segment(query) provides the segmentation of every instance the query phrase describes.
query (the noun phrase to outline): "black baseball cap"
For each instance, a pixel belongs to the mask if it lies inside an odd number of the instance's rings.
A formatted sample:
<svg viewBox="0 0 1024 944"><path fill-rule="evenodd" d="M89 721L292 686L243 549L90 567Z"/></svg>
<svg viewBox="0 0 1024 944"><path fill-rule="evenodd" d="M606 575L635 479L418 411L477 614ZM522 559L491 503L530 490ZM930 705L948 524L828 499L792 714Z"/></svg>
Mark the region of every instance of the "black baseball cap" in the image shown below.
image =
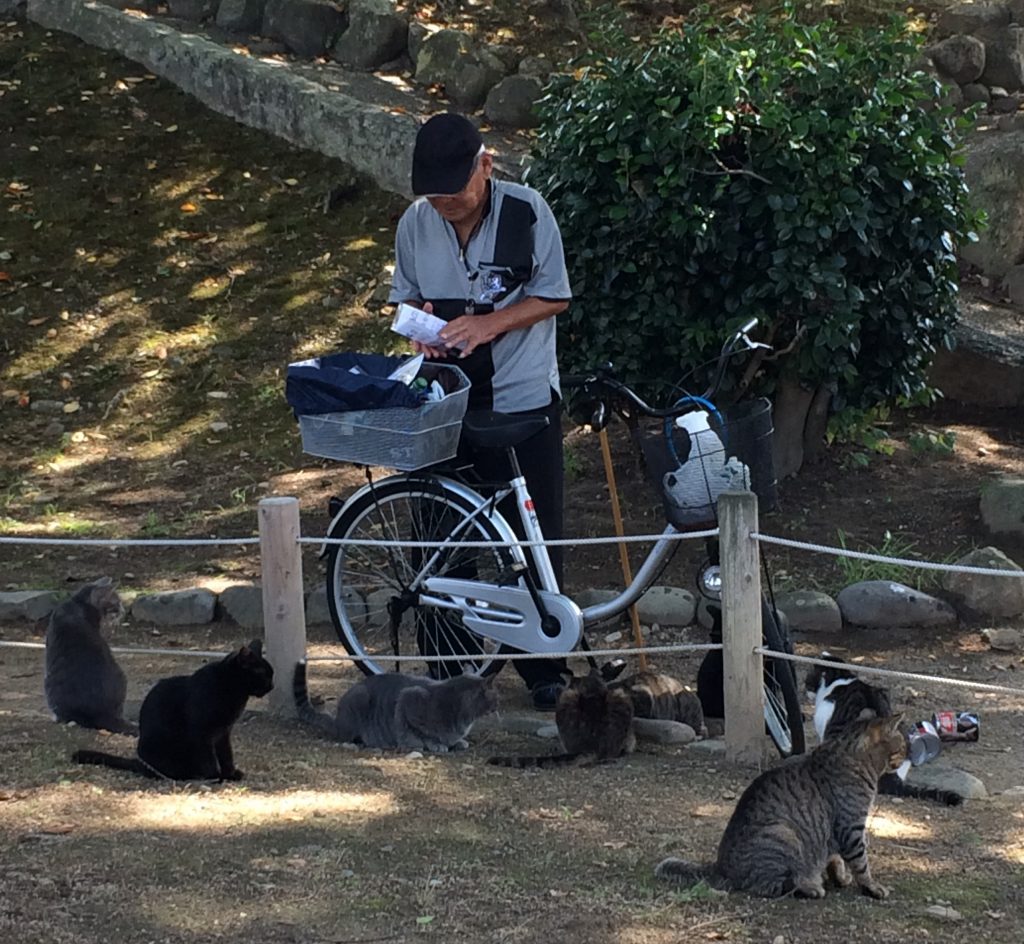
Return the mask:
<svg viewBox="0 0 1024 944"><path fill-rule="evenodd" d="M480 134L474 125L464 116L452 113L442 113L432 117L422 126L417 134L413 153L412 188L414 195L448 195L460 192L466 185L472 173L477 159L484 147Z"/></svg>

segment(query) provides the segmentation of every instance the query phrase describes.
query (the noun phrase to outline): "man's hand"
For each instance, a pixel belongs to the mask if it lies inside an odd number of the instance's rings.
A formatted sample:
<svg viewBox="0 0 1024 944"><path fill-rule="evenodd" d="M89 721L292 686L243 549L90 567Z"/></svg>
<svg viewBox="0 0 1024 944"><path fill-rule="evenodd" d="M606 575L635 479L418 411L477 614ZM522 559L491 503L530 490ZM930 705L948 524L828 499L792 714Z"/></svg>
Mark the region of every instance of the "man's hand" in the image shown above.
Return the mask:
<svg viewBox="0 0 1024 944"><path fill-rule="evenodd" d="M447 357L448 351L446 347L435 347L413 340L411 343L414 352L418 354L422 353L428 359ZM428 313L433 313L433 308L432 303L427 302L422 305L422 310Z"/></svg>
<svg viewBox="0 0 1024 944"><path fill-rule="evenodd" d="M494 326L494 315L464 315L453 320L440 332L440 336L449 348L461 348L460 357L468 356L479 346L494 340L501 332Z"/></svg>

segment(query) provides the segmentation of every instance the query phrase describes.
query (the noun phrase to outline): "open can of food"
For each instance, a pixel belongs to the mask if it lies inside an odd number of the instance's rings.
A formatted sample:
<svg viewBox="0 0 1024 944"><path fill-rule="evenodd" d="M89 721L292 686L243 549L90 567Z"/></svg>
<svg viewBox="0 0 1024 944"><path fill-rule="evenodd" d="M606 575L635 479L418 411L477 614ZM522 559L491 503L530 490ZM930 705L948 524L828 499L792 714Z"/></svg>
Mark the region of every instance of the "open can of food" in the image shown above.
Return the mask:
<svg viewBox="0 0 1024 944"><path fill-rule="evenodd" d="M923 720L917 722L907 730L906 734L908 743L908 756L913 766L919 766L934 759L941 751L941 741L935 726L932 722Z"/></svg>

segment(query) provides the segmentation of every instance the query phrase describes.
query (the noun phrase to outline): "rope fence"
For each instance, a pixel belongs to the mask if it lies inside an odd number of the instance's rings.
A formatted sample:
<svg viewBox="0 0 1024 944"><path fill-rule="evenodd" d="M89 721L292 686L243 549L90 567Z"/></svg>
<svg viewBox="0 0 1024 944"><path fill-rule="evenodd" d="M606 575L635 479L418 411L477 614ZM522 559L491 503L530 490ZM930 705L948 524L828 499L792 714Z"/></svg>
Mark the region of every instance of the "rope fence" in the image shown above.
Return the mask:
<svg viewBox="0 0 1024 944"><path fill-rule="evenodd" d="M1024 696L1024 688L1018 688L974 681L967 679L959 679L862 665L858 663L843 662L842 667L859 675L864 674L922 683L968 688L973 691ZM837 663L833 660L774 651L764 646L759 646L755 650L763 656L795 663L836 668Z"/></svg>
<svg viewBox="0 0 1024 944"><path fill-rule="evenodd" d="M353 656L349 654L307 656L302 556L303 545L425 549L449 547L482 549L507 546L505 541L377 540L302 536L297 498L264 498L258 505L259 537L114 539L0 536L0 544L81 547L183 547L260 545L265 653L280 678L289 679L296 661L324 662L435 663L480 660L510 661L578 657L622 657L715 651L723 652L726 756L732 760L747 763L761 762L765 738L763 658L815 665L835 665L832 661L774 651L762 644L759 544L772 544L793 549L917 569L1022 579L1024 572L908 559L773 536L759 532L756 497L750 492L724 493L719 500L719 528L683 533L670 527L660 534L517 541L521 547L651 544L719 537L722 572L723 644L700 643L536 653L524 652L481 654ZM845 663L854 672L927 684L966 688L979 692L1024 696L1022 688ZM225 652L158 647L114 647L117 654L219 659ZM280 685L270 692L270 708L280 714L293 717L295 708L290 685ZM0 640L0 648L46 649L43 643ZM610 610L591 617L602 619L616 614Z"/></svg>

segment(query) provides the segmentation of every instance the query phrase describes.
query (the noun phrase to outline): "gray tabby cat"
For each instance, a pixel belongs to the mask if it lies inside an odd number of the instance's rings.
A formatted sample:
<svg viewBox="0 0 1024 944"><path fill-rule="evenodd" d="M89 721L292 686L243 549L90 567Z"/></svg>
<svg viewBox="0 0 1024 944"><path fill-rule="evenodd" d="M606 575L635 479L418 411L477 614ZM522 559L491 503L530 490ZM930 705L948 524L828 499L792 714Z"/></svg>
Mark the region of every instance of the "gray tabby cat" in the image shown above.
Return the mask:
<svg viewBox="0 0 1024 944"><path fill-rule="evenodd" d="M69 600L58 605L51 614L45 640L44 689L48 706L55 720L62 723L73 722L81 726L128 734L138 733L136 726L122 718L127 686L125 674L115 659L101 629L117 624L123 614L123 606L110 578L103 578L80 588Z"/></svg>
<svg viewBox="0 0 1024 944"><path fill-rule="evenodd" d="M494 690L494 676L484 678L465 673L443 681L395 673L368 676L347 690L338 701L335 719L311 706L307 689L305 660L296 664L293 682L294 697L300 719L311 724L332 739L373 748L416 750L438 753L464 749L469 746L466 739L474 722L497 707L497 696Z"/></svg>
<svg viewBox="0 0 1024 944"><path fill-rule="evenodd" d="M813 898L826 896L823 880L827 872L842 887L855 879L864 893L876 898L886 898L889 891L872 877L867 858L865 828L882 773L897 768L906 756L906 741L899 728L903 715L854 722L811 752L760 774L744 791L722 837L714 866L700 866L675 858L664 859L654 871L657 877L689 884L705 880L714 887L727 890L740 890L764 897L777 897L791 893Z"/></svg>

